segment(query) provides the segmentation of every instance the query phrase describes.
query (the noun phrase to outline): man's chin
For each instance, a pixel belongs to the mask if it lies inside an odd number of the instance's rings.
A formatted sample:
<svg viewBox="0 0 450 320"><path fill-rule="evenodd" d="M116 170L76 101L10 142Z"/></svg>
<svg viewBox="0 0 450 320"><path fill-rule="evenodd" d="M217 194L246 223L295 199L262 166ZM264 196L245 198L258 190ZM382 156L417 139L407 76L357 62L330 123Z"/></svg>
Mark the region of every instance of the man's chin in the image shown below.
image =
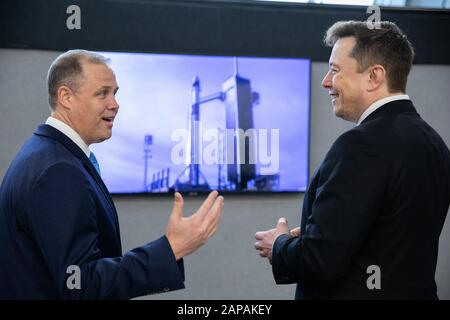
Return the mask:
<svg viewBox="0 0 450 320"><path fill-rule="evenodd" d="M343 109L335 106L334 105L333 111L336 117L340 118L347 121L352 121L348 119L348 115L342 110Z"/></svg>
<svg viewBox="0 0 450 320"><path fill-rule="evenodd" d="M333 106L333 112L336 117L342 117L342 110L338 107L340 106L334 105Z"/></svg>
<svg viewBox="0 0 450 320"><path fill-rule="evenodd" d="M97 141L93 142L96 143L100 143L111 138L112 134L113 133L110 133L103 136L99 137L98 137Z"/></svg>
<svg viewBox="0 0 450 320"><path fill-rule="evenodd" d="M356 120L351 117L350 114L348 114L344 112L340 109L334 109L334 113L336 117L340 118L346 121L353 122L355 122L356 124Z"/></svg>

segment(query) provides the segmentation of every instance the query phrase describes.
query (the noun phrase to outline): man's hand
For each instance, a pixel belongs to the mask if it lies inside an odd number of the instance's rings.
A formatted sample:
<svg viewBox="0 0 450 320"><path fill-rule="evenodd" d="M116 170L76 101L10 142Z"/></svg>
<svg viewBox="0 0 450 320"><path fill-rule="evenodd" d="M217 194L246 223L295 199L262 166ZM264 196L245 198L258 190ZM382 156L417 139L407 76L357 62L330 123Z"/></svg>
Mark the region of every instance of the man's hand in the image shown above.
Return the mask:
<svg viewBox="0 0 450 320"><path fill-rule="evenodd" d="M260 256L268 258L269 262L272 263L272 250L273 244L278 236L282 234L289 234L289 230L287 220L283 217L278 220L276 228L265 231L256 232L255 237L258 241L254 245Z"/></svg>
<svg viewBox="0 0 450 320"><path fill-rule="evenodd" d="M289 232L292 237L299 237L301 233L300 227L296 227L296 228L290 230L290 232Z"/></svg>
<svg viewBox="0 0 450 320"><path fill-rule="evenodd" d="M177 260L195 251L200 247L207 242L210 237L215 233L218 227L224 202L224 198L218 195L218 191L212 191L198 210L189 217L183 217L183 206L184 202L180 193L176 192L173 209L170 216L166 232L166 236L169 242L176 259Z"/></svg>

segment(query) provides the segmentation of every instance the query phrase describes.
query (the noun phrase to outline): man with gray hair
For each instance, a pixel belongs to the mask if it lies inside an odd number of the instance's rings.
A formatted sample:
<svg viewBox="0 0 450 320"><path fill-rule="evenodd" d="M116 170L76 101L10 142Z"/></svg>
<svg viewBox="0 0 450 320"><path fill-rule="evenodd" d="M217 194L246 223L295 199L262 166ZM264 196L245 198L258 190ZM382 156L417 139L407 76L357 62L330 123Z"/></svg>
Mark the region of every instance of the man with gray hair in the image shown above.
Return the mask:
<svg viewBox="0 0 450 320"><path fill-rule="evenodd" d="M115 95L118 89L114 72L108 65L108 60L101 55L83 50L71 50L57 57L48 71L48 96L51 113L45 124L39 126L31 138L26 142L10 165L2 183L0 193L0 299L127 299L148 294L184 288L184 276L183 257L193 252L206 243L218 228L224 200L216 191L211 192L198 211L188 218L183 217L183 197L175 192L175 198L165 235L154 241L122 254L118 216L112 199L102 180L98 163L94 155L89 149L89 145L101 142L111 137L114 120L119 108Z"/></svg>
<svg viewBox="0 0 450 320"><path fill-rule="evenodd" d="M348 21L335 23L327 32L324 43L333 47L329 62L329 69L321 84L328 91L335 115L357 125L337 139L314 174L304 198L300 230L289 233L286 219L280 218L274 229L257 232L255 246L261 256L269 259L277 283L297 283L296 299L437 299L435 276L439 238L449 208L450 198L450 151L439 135L420 117L405 90L414 55L412 47L405 35L393 22L381 22L380 28L370 29L365 22Z"/></svg>

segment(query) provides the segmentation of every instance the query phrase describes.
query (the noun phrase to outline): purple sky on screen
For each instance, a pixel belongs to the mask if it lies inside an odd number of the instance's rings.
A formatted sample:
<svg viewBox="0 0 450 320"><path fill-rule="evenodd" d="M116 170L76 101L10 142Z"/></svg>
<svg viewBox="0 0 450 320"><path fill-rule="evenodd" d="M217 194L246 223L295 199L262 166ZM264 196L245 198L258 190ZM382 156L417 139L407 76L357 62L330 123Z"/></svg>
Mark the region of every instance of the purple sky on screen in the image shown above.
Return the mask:
<svg viewBox="0 0 450 320"><path fill-rule="evenodd" d="M101 53L111 59L111 66L115 72L120 89L117 95L120 108L114 124L112 139L91 146L100 163L102 176L111 193L127 193L144 192L143 182L144 172L144 135L153 134L152 156L148 164L148 176L150 181L154 172L170 168L170 186L186 166L172 164L171 151L177 142L171 141L171 133L177 129L187 129L189 111L191 100L190 92L193 78L199 76L201 88L201 97L221 91L223 82L234 74L234 57L228 57L119 53L108 53ZM260 58L238 57L239 75L250 80L252 89L260 94L260 103L253 108L255 129L279 129L280 139L279 161L280 191L304 191L307 187L310 75L310 61L306 59ZM218 127L225 128L225 107L223 102L216 100L200 105L200 119L205 130ZM201 165L201 169L211 187L217 187L217 165Z"/></svg>

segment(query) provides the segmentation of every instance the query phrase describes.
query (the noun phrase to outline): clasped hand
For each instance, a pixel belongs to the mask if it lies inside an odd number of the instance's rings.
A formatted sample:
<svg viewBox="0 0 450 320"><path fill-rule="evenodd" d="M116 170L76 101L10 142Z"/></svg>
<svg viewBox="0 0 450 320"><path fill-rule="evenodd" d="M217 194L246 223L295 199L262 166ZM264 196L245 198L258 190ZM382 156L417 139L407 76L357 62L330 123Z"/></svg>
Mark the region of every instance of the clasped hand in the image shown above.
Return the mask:
<svg viewBox="0 0 450 320"><path fill-rule="evenodd" d="M289 234L292 236L300 236L300 228L296 228L289 231L287 219L283 217L279 219L277 224L275 228L264 231L260 231L256 232L255 237L257 241L256 241L254 245L260 256L268 259L271 265L272 263L272 252L273 244L278 237L283 234Z"/></svg>

